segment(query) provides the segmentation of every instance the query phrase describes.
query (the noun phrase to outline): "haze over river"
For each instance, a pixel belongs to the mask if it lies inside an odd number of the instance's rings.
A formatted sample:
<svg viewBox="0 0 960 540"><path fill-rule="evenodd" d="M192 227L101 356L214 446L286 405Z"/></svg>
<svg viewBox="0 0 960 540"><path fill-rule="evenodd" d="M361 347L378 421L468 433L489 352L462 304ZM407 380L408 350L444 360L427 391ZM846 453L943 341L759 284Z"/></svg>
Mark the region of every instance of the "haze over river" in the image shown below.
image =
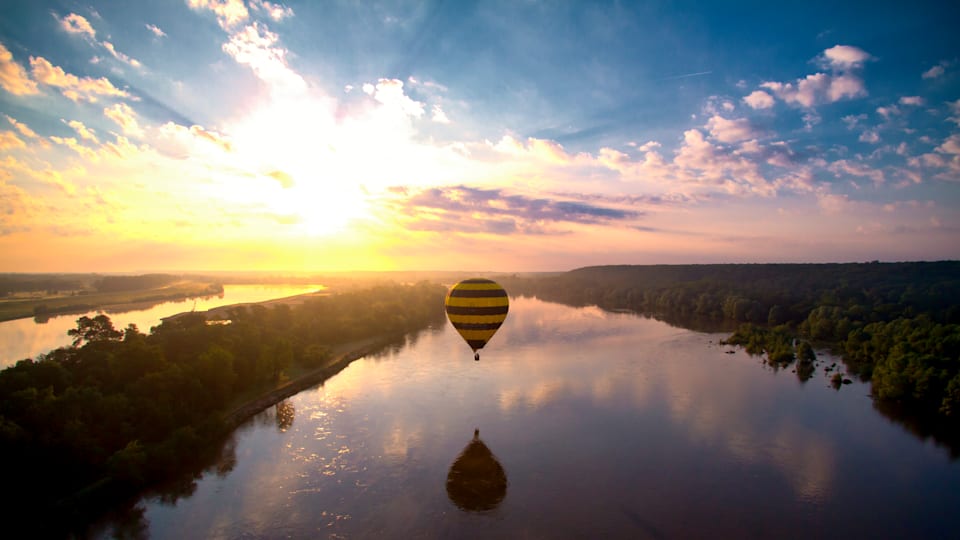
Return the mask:
<svg viewBox="0 0 960 540"><path fill-rule="evenodd" d="M726 335L694 332L637 316L514 298L506 322L475 363L470 350L448 324L429 330L380 355L357 360L322 385L303 392L256 417L233 433L220 459L183 495L150 496L119 527L158 539L201 538L767 538L960 538L960 465L945 447L920 439L874 410L865 384L857 382L833 389L823 367L835 361L821 352L816 376L802 384L790 367L776 371L740 350L733 355L717 343Z"/></svg>
<svg viewBox="0 0 960 540"><path fill-rule="evenodd" d="M33 317L0 322L0 369L12 365L25 358L32 358L58 347L70 345L73 339L67 336L67 330L76 328L76 320L84 315L92 317L102 312L110 316L115 328L122 330L129 324L135 324L141 332L148 333L151 327L160 324L162 318L192 310L203 311L221 306L242 303L257 302L312 292L324 288L320 285L224 285L224 294L159 303L144 309L108 309L85 313L61 315L50 318L44 322L36 322Z"/></svg>

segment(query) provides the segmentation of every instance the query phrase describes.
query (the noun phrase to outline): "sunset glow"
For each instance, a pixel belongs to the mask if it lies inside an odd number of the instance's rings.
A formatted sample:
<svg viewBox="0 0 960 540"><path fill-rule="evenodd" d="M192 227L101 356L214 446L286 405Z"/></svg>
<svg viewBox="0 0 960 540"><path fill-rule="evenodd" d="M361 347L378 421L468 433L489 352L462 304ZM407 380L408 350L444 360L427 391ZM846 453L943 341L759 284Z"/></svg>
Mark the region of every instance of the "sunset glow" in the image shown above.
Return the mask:
<svg viewBox="0 0 960 540"><path fill-rule="evenodd" d="M0 11L0 271L113 271L230 269L315 271L416 269L559 270L594 264L635 263L794 262L957 259L960 255L960 40L952 25L958 11L944 3L933 9L877 5L859 10L828 3L807 5L802 16L757 9L579 3L274 3L262 0L173 0L140 5L17 2Z"/></svg>

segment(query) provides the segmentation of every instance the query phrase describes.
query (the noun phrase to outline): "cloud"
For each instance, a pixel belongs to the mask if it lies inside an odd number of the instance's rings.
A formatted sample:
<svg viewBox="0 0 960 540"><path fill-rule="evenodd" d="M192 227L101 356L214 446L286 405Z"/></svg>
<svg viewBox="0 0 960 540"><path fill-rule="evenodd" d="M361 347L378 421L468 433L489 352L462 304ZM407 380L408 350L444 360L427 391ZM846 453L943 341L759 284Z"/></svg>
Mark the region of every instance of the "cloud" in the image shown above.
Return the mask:
<svg viewBox="0 0 960 540"><path fill-rule="evenodd" d="M956 100L956 101L947 103L949 109L954 116L949 117L948 120L955 122L960 127L960 99Z"/></svg>
<svg viewBox="0 0 960 540"><path fill-rule="evenodd" d="M939 176L938 178L955 181L960 180L960 134L954 134L945 139L942 144L935 149L935 153L945 156L941 161L940 166L948 168L948 172Z"/></svg>
<svg viewBox="0 0 960 540"><path fill-rule="evenodd" d="M875 111L885 119L888 120L893 116L899 115L901 112L899 108L894 105L887 106L882 106L877 108Z"/></svg>
<svg viewBox="0 0 960 540"><path fill-rule="evenodd" d="M852 162L848 160L839 160L834 162L828 167L830 171L834 173L836 177L841 178L845 176L851 176L859 178L868 178L876 185L884 183L885 179L884 172L880 169L872 168L864 163Z"/></svg>
<svg viewBox="0 0 960 540"><path fill-rule="evenodd" d="M25 148L26 144L12 131L0 131L0 150L8 150L21 148Z"/></svg>
<svg viewBox="0 0 960 540"><path fill-rule="evenodd" d="M14 61L12 53L0 42L0 86L9 93L16 95L31 95L40 92L35 81L31 80L26 70L19 64Z"/></svg>
<svg viewBox="0 0 960 540"><path fill-rule="evenodd" d="M137 60L132 58L121 52L117 51L112 43L107 41L101 43L104 48L115 58L136 68L139 68L143 65Z"/></svg>
<svg viewBox="0 0 960 540"><path fill-rule="evenodd" d="M833 76L823 73L816 73L801 79L797 79L795 83L763 82L760 86L769 90L787 104L796 104L806 108L811 108L820 103L832 103L845 98L852 98L866 95L866 91L862 80L852 75L846 75Z"/></svg>
<svg viewBox="0 0 960 540"><path fill-rule="evenodd" d="M66 146L77 153L84 158L90 161L95 162L99 161L99 157L94 150L82 145L76 138L72 137L67 138L55 136L49 136L50 140L60 145Z"/></svg>
<svg viewBox="0 0 960 540"><path fill-rule="evenodd" d="M759 86L769 89L778 97L788 104L798 104L804 107L813 107L817 100L817 94L822 93L829 85L829 76L822 73L817 73L798 80L794 83L769 82L764 82Z"/></svg>
<svg viewBox="0 0 960 540"><path fill-rule="evenodd" d="M75 120L64 122L75 131L81 139L93 142L94 143L99 144L99 140L96 136L94 131L86 127L82 122Z"/></svg>
<svg viewBox="0 0 960 540"><path fill-rule="evenodd" d="M684 140L672 164L677 168L672 174L686 181L722 187L728 193L748 193L771 197L776 191L775 187L762 175L756 162L737 154L732 150L716 146L707 141L699 130L693 129L684 132Z"/></svg>
<svg viewBox="0 0 960 540"><path fill-rule="evenodd" d="M450 124L450 121L446 114L439 105L434 105L432 111L432 115L431 117L432 121L443 124Z"/></svg>
<svg viewBox="0 0 960 540"><path fill-rule="evenodd" d="M775 103L774 98L769 94L761 90L757 90L742 99L749 106L754 109L767 109L773 107Z"/></svg>
<svg viewBox="0 0 960 540"><path fill-rule="evenodd" d="M144 130L140 127L136 118L136 114L130 106L124 103L116 103L113 107L105 108L103 110L104 115L122 128L124 134L140 137L144 135Z"/></svg>
<svg viewBox="0 0 960 540"><path fill-rule="evenodd" d="M20 122L8 115L4 115L7 119L20 133L26 137L33 139L37 139L40 137L30 128L25 124Z"/></svg>
<svg viewBox="0 0 960 540"><path fill-rule="evenodd" d="M936 148L936 151L941 153L955 155L960 155L960 134L953 134L944 141L941 145Z"/></svg>
<svg viewBox="0 0 960 540"><path fill-rule="evenodd" d="M62 28L69 33L84 35L91 39L95 39L96 35L94 30L87 19L80 15L72 13L67 16L59 20Z"/></svg>
<svg viewBox="0 0 960 540"><path fill-rule="evenodd" d="M155 25L149 24L145 24L145 27L158 38L165 37L167 35L162 29Z"/></svg>
<svg viewBox="0 0 960 540"><path fill-rule="evenodd" d="M876 130L866 130L859 136L858 141L865 142L873 144L880 142L880 137Z"/></svg>
<svg viewBox="0 0 960 540"><path fill-rule="evenodd" d="M818 205L824 213L832 215L837 215L845 213L850 205L850 201L846 195L834 194L827 192L821 192L817 194L817 199Z"/></svg>
<svg viewBox="0 0 960 540"><path fill-rule="evenodd" d="M256 11L261 11L265 13L273 20L278 22L294 15L292 8L279 4L275 4L265 0L250 0L250 6Z"/></svg>
<svg viewBox="0 0 960 540"><path fill-rule="evenodd" d="M86 77L82 78L67 73L61 68L53 65L43 57L31 57L30 61L34 78L41 83L61 89L61 93L69 99L75 102L82 100L95 104L100 96L119 97L131 97L127 92L116 88L109 80L103 77L96 79Z"/></svg>
<svg viewBox="0 0 960 540"><path fill-rule="evenodd" d="M229 41L222 46L223 51L235 59L238 63L248 65L257 77L267 84L272 91L293 92L295 93L305 91L307 87L306 81L298 74L289 68L286 61L287 50L274 46L278 41L279 37L257 21L242 30L230 36Z"/></svg>
<svg viewBox="0 0 960 540"><path fill-rule="evenodd" d="M830 103L838 101L844 98L852 98L867 95L863 81L857 77L849 75L842 75L831 79L827 92L827 96Z"/></svg>
<svg viewBox="0 0 960 540"><path fill-rule="evenodd" d="M822 67L829 69L834 73L819 72L797 79L793 82L785 82L769 81L762 83L760 87L768 90L787 104L798 105L808 109L823 103L833 103L844 99L865 96L867 92L863 80L851 72L860 69L866 61L872 58L868 53L856 47L837 45L824 51L817 59ZM758 95L753 99L759 104L768 102L763 96ZM749 97L758 94L754 92Z"/></svg>
<svg viewBox="0 0 960 540"><path fill-rule="evenodd" d="M922 73L921 77L924 79L936 79L944 75L946 67L949 65L947 61L941 61L940 63L930 68Z"/></svg>
<svg viewBox="0 0 960 540"><path fill-rule="evenodd" d="M512 194L500 189L485 189L460 185L440 187L416 191L405 188L392 188L393 198L389 204L406 218L404 226L410 229L444 232L501 234L553 234L564 232L555 226L565 224L589 225L636 219L641 214L635 210L596 205L574 198L559 199Z"/></svg>
<svg viewBox="0 0 960 540"><path fill-rule="evenodd" d="M232 152L232 145L229 140L216 132L208 130L198 125L188 127L172 122L168 122L160 127L160 136L174 142L179 146L178 150L187 154L204 153L209 149L228 152Z"/></svg>
<svg viewBox="0 0 960 540"><path fill-rule="evenodd" d="M280 183L281 187L286 188L284 189L293 187L295 183L292 177L287 173L283 171L279 170L274 170L265 174Z"/></svg>
<svg viewBox="0 0 960 540"><path fill-rule="evenodd" d="M187 0L189 8L196 10L208 10L213 12L216 16L219 24L224 30L228 30L234 26L245 21L249 18L249 13L242 0Z"/></svg>
<svg viewBox="0 0 960 540"><path fill-rule="evenodd" d="M913 106L922 106L925 104L925 100L919 96L902 96L899 100L900 105Z"/></svg>
<svg viewBox="0 0 960 540"><path fill-rule="evenodd" d="M856 128L860 122L867 119L867 114L860 114L858 115L849 115L842 117L842 121L846 124L848 129L852 130Z"/></svg>
<svg viewBox="0 0 960 540"><path fill-rule="evenodd" d="M868 53L856 47L844 45L837 45L823 51L821 58L822 63L826 66L836 70L844 70L853 69L861 67L864 63L872 58Z"/></svg>
<svg viewBox="0 0 960 540"><path fill-rule="evenodd" d="M720 142L731 143L757 138L758 134L750 124L749 119L743 118L730 120L714 114L708 121L705 127L708 129L712 137Z"/></svg>
<svg viewBox="0 0 960 540"><path fill-rule="evenodd" d="M424 114L424 103L415 100L406 95L403 90L404 82L397 79L379 79L378 83L374 86L368 83L363 85L364 92L372 96L379 102L383 104L392 110L399 111L406 115L419 118Z"/></svg>

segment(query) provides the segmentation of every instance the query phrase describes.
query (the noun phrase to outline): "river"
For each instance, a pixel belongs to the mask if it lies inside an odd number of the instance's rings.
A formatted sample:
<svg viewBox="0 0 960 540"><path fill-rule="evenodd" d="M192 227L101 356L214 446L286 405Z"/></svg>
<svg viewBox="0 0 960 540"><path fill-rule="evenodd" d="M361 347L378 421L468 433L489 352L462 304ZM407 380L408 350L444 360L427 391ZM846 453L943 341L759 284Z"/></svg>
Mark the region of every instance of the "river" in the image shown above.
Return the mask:
<svg viewBox="0 0 960 540"><path fill-rule="evenodd" d="M323 289L322 285L244 285L225 285L223 294L219 295L164 302L143 309L123 310L109 309L52 317L44 322L37 322L32 318L27 318L0 322L0 368L9 366L24 358L29 358L72 343L72 338L67 336L67 331L76 327L76 320L84 315L92 317L102 312L109 315L116 329L122 329L133 323L143 332L149 332L150 328L159 324L162 318L192 310L203 311L221 306L241 303L256 302L302 294Z"/></svg>
<svg viewBox="0 0 960 540"><path fill-rule="evenodd" d="M138 533L153 539L217 538L960 538L960 466L948 449L914 435L873 408L866 383L856 382L834 389L824 368L837 360L821 352L816 375L804 383L789 368L774 370L759 359L717 344L725 334L699 333L634 315L513 298L508 319L477 361L449 324L427 331L384 353L357 360L331 379L260 414L233 432L218 463L175 493L148 496L101 535Z"/></svg>

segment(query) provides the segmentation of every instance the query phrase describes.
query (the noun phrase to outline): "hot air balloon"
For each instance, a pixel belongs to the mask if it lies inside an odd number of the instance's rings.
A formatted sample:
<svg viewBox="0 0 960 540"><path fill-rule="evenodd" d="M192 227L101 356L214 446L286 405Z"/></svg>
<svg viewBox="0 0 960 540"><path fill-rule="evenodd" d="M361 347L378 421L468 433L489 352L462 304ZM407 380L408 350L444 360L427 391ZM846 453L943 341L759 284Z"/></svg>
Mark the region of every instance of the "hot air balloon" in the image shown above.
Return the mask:
<svg viewBox="0 0 960 540"><path fill-rule="evenodd" d="M450 289L445 300L445 307L448 318L453 326L473 350L475 354L475 360L479 360L478 350L484 347L500 327L507 315L509 303L506 291L494 281L482 278L474 278L460 281Z"/></svg>

